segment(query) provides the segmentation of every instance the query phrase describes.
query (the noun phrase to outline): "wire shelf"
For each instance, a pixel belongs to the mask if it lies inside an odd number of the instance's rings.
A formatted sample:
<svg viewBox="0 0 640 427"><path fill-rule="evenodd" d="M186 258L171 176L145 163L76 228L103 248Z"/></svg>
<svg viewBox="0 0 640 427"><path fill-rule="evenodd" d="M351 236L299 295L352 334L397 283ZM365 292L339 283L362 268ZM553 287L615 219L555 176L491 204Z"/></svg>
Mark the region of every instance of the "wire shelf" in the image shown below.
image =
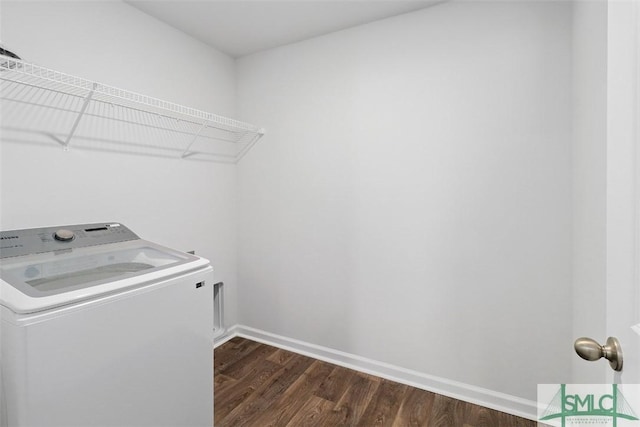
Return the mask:
<svg viewBox="0 0 640 427"><path fill-rule="evenodd" d="M66 151L72 145L89 149L176 157L228 163L237 163L265 133L263 129L247 123L129 91L87 80L9 57L0 55L0 107L2 111L2 123L3 138L41 143L59 143Z"/></svg>

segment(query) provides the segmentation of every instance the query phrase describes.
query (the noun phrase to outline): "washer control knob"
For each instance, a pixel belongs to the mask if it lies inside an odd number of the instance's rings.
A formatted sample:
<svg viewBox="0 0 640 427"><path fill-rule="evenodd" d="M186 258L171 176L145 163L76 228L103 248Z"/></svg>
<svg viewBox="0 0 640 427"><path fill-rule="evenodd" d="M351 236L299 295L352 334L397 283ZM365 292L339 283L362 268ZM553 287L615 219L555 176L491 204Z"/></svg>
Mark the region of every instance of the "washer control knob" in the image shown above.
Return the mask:
<svg viewBox="0 0 640 427"><path fill-rule="evenodd" d="M54 238L59 241L63 241L64 242L73 240L75 236L74 232L70 230L64 229L60 229L54 233Z"/></svg>

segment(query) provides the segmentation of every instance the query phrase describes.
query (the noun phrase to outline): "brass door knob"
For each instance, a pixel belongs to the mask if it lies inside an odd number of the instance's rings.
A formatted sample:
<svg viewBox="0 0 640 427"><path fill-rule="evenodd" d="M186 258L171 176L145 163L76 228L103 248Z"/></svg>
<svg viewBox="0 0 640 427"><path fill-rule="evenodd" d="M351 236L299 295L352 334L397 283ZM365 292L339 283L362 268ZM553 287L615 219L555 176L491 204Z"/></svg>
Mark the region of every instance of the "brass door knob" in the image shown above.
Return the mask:
<svg viewBox="0 0 640 427"><path fill-rule="evenodd" d="M603 357L609 361L610 367L616 371L621 371L623 364L622 350L619 341L614 337L609 337L607 340L605 345L601 345L593 339L585 337L581 337L575 341L574 346L576 353L582 358L589 361L593 361L598 360Z"/></svg>

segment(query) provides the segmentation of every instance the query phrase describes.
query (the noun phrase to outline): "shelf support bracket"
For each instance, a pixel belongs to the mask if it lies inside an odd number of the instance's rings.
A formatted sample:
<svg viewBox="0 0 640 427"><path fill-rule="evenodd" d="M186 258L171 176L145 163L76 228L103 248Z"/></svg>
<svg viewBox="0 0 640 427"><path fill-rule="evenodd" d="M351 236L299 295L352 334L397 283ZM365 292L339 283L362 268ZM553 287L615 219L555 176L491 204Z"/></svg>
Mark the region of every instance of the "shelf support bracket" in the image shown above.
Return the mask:
<svg viewBox="0 0 640 427"><path fill-rule="evenodd" d="M182 160L183 159L194 154L196 153L189 151L191 147L195 142L198 138L202 131L206 128L209 123L209 121L207 118L202 124L198 130L194 135L192 139L181 155Z"/></svg>
<svg viewBox="0 0 640 427"><path fill-rule="evenodd" d="M265 130L262 128L258 130L254 136L240 152L236 155L235 162L236 163L246 154L261 137L265 134Z"/></svg>
<svg viewBox="0 0 640 427"><path fill-rule="evenodd" d="M84 100L83 104L79 113L66 139L62 144L65 151L69 151L69 143L76 131L80 121L86 110L94 94L97 87L97 83L93 83L91 91L87 95Z"/></svg>

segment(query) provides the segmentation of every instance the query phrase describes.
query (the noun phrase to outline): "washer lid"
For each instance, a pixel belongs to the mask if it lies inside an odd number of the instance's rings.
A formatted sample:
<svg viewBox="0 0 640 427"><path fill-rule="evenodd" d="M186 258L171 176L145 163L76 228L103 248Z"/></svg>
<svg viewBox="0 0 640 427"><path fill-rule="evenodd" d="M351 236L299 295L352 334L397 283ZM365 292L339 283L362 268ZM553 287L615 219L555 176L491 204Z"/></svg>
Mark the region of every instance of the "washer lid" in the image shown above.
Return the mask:
<svg viewBox="0 0 640 427"><path fill-rule="evenodd" d="M137 240L72 249L61 253L43 253L19 256L3 259L0 268L0 303L18 313L29 313L96 297L103 294L116 292L166 278L196 268L208 265L207 260L137 239Z"/></svg>

